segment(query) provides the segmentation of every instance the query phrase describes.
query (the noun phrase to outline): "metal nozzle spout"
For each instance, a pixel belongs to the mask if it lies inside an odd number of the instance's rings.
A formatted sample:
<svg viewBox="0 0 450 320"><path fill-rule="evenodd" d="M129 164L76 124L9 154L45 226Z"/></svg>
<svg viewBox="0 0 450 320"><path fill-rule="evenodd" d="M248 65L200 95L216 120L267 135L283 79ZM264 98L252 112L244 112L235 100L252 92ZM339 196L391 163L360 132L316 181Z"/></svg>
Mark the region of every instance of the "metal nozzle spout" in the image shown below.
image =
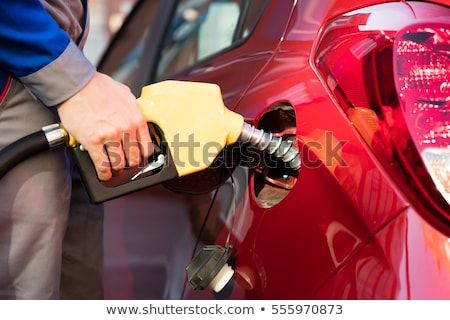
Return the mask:
<svg viewBox="0 0 450 320"><path fill-rule="evenodd" d="M280 137L275 137L272 133L268 133L253 126L245 122L244 123L241 134L239 138L240 142L255 146L258 150L266 152L272 155L286 163L288 163L291 168L295 170L299 170L301 166L300 152L292 141L288 140L284 140Z"/></svg>

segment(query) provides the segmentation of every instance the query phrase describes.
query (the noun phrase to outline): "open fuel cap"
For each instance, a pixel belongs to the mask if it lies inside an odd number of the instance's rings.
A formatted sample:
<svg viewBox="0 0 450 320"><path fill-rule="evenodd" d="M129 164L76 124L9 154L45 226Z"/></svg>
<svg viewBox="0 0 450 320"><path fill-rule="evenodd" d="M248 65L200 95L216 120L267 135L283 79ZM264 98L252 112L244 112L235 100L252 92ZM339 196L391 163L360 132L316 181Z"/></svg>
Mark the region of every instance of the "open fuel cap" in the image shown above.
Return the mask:
<svg viewBox="0 0 450 320"><path fill-rule="evenodd" d="M221 291L234 275L234 271L227 263L231 255L229 249L216 245L212 245L204 247L186 268L188 280L193 289L197 291L204 290L207 286L217 293L217 292Z"/></svg>

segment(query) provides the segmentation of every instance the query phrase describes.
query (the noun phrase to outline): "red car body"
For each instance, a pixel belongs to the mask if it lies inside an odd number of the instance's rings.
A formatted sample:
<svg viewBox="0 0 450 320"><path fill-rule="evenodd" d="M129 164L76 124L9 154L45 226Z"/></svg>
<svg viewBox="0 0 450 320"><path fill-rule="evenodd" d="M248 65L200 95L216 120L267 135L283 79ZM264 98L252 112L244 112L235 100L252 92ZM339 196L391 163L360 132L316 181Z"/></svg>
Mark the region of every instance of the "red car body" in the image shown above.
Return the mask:
<svg viewBox="0 0 450 320"><path fill-rule="evenodd" d="M438 57L440 83L438 90L428 94L443 100L430 116L446 129L436 148L449 151L450 43L450 10L448 0L428 1L336 0L268 1L252 32L236 45L224 49L172 74L142 77L137 87L168 78L173 79L217 83L221 88L225 106L243 115L247 122L295 141L301 153L302 168L296 173L275 169L237 167L232 178L216 186L217 190L193 193L182 180L142 191L106 203L105 272L106 297L113 299L376 299L450 299L450 212L444 189L440 193L421 160L420 146L415 145L416 138L404 119L407 92L402 92L398 85L402 70L396 49L403 44L399 39L401 32L443 31L443 45L435 44L420 52L421 57ZM229 234L233 245L232 264L235 276L219 294L209 289L194 291L186 280L185 268L202 245L224 245ZM208 170L189 181L201 189L207 182ZM120 40L115 41L99 67L108 73L108 57ZM234 190L236 194L236 211L232 207ZM444 159L448 179L448 152Z"/></svg>

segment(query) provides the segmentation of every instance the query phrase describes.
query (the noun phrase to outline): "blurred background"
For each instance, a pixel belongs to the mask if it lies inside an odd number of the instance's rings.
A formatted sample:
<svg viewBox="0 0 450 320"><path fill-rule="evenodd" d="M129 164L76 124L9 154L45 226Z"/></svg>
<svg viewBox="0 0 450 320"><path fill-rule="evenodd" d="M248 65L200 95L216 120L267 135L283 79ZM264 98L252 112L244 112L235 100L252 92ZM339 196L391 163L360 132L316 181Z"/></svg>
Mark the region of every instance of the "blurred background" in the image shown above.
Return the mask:
<svg viewBox="0 0 450 320"><path fill-rule="evenodd" d="M123 20L130 11L137 0L89 0L90 10L90 33L85 48L85 54L94 64L98 63L110 39L122 24Z"/></svg>

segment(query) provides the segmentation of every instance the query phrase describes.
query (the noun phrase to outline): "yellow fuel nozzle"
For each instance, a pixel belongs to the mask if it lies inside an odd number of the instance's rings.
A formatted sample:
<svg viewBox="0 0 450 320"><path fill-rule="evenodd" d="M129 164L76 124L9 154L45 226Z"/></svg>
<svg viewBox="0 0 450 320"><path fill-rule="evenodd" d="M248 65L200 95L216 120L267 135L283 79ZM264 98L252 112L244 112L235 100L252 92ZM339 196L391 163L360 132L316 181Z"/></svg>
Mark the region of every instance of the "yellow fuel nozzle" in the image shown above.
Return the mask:
<svg viewBox="0 0 450 320"><path fill-rule="evenodd" d="M225 146L233 144L238 141L242 143L252 145L261 151L264 151L287 163L295 170L299 170L301 163L298 149L292 141L285 141L280 137L276 137L245 122L242 116L228 109L224 105L220 88L216 84L186 81L168 80L146 86L142 89L141 97L136 100L147 122L155 124L164 132L165 140L170 151L179 176L187 175L208 168Z"/></svg>
<svg viewBox="0 0 450 320"><path fill-rule="evenodd" d="M242 116L229 110L224 106L219 86L215 84L184 81L168 80L146 86L142 89L141 97L136 100L147 122L157 125L163 131L165 140L170 151L179 176L184 176L205 169L210 166L217 156L225 146L235 143L239 138L243 130L244 120Z"/></svg>

